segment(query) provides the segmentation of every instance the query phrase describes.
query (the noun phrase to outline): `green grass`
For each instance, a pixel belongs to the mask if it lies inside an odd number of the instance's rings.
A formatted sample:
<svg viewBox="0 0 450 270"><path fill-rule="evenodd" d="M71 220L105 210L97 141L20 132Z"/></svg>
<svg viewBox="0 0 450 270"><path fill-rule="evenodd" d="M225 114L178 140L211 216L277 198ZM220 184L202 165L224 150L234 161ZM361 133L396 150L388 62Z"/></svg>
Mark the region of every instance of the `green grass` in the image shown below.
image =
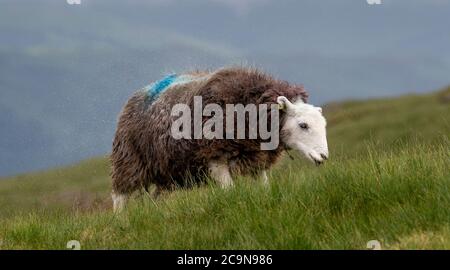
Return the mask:
<svg viewBox="0 0 450 270"><path fill-rule="evenodd" d="M0 249L65 249L67 241L74 239L80 241L82 249L365 249L369 240L379 240L384 249L450 249L450 104L444 97L450 93L448 89L434 94L405 96L400 98L345 102L327 105L325 110L329 124L328 133L331 157L325 165L318 168L299 158L291 161L288 157L270 173L271 184L269 188L245 178L237 179L235 189L223 190L213 185L187 190L179 190L155 202L144 196L133 199L126 212L115 216L110 209L109 188L109 164L104 158L90 160L71 167L15 177L0 181Z"/></svg>

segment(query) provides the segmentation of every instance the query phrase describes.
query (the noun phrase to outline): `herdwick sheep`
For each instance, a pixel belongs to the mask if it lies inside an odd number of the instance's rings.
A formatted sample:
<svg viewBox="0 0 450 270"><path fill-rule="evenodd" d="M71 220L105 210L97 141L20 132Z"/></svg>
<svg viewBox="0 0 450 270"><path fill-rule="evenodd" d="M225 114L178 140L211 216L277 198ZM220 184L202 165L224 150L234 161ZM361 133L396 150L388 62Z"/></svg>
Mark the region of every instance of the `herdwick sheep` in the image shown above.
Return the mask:
<svg viewBox="0 0 450 270"><path fill-rule="evenodd" d="M320 108L306 103L308 95L302 87L278 80L257 70L240 67L218 69L213 72L195 72L178 75L171 75L137 92L130 98L122 110L115 135L111 157L112 165L112 195L115 211L123 209L130 195L137 190L147 189L152 184L156 185L156 193L178 187L187 187L202 182L209 177L223 187L233 186L233 175L250 175L267 183L267 170L279 160L285 150L290 149L298 150L310 160L318 165L328 158L328 151L326 135L326 122ZM226 104L243 104L267 105L266 125L276 127L274 131L279 132L279 144L272 149L262 150L261 145L269 140L259 135L255 138L226 139L229 134L221 139L200 137L194 138L176 138L172 132L172 124L177 118L171 110L178 104L182 104L194 110L195 97L201 97L203 105L216 104L226 112ZM203 113L199 122L205 123L213 116ZM242 130L234 125L233 135ZM248 137L251 127L247 127L244 134ZM245 115L245 124L249 125L249 116ZM276 106L276 111L269 109ZM194 123L188 128L195 128Z"/></svg>

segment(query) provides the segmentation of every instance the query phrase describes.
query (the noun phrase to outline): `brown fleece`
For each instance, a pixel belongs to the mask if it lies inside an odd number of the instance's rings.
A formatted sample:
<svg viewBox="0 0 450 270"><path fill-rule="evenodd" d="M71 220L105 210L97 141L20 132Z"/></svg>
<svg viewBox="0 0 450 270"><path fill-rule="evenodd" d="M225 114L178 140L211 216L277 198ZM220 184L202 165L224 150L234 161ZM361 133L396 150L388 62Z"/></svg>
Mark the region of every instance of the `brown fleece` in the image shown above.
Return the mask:
<svg viewBox="0 0 450 270"><path fill-rule="evenodd" d="M277 80L257 70L239 67L224 68L210 74L207 79L171 86L154 101L150 102L146 92L140 91L134 94L128 101L120 115L111 153L113 191L120 194L129 194L141 188L147 189L150 184L154 184L160 189L171 189L176 186L184 187L203 182L208 175L207 165L210 160L222 161L228 164L232 174L253 175L270 168L279 158L284 149L281 142L277 149L270 151L260 151L261 138L237 140L213 139L181 139L177 140L171 137L171 123L177 118L170 115L172 106L178 103L189 104L193 115L193 96L202 96L203 102L203 108L210 103L220 104L225 114L225 104L256 104L267 104L270 112L270 104L276 104L277 96L285 96L292 102L300 98L305 102L308 96L303 87L292 85L284 81ZM190 73L197 76L204 76L205 72ZM284 120L285 114L280 112L280 123ZM248 136L248 115L247 117L246 133ZM209 118L203 115L203 123Z"/></svg>

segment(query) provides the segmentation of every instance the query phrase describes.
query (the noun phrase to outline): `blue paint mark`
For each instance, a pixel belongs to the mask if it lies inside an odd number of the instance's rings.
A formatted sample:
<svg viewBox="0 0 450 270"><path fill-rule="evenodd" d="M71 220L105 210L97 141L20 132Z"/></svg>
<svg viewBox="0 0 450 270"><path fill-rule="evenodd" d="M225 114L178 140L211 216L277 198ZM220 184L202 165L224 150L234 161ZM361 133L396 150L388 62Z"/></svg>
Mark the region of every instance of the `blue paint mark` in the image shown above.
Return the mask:
<svg viewBox="0 0 450 270"><path fill-rule="evenodd" d="M149 86L148 87L147 92L148 90L148 95L153 99L155 99L159 94L165 90L176 80L178 76L175 74L171 74L158 81L155 82Z"/></svg>
<svg viewBox="0 0 450 270"><path fill-rule="evenodd" d="M164 78L149 85L144 88L147 92L147 96L149 101L152 102L156 99L157 99L159 95L170 87L179 84L189 83L189 82L197 80L204 78L205 77L197 77L190 75L185 74L181 75L173 74L171 74L164 77Z"/></svg>

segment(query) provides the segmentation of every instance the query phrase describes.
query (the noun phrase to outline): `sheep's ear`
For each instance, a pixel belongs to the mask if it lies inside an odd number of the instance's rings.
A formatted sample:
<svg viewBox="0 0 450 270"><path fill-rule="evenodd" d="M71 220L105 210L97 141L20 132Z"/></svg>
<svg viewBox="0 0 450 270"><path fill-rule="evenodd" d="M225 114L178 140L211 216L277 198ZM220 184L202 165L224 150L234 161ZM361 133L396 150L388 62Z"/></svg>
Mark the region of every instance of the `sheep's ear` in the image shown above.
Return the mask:
<svg viewBox="0 0 450 270"><path fill-rule="evenodd" d="M277 102L280 110L286 110L290 106L292 105L290 101L284 96L280 96L278 97L277 98Z"/></svg>

